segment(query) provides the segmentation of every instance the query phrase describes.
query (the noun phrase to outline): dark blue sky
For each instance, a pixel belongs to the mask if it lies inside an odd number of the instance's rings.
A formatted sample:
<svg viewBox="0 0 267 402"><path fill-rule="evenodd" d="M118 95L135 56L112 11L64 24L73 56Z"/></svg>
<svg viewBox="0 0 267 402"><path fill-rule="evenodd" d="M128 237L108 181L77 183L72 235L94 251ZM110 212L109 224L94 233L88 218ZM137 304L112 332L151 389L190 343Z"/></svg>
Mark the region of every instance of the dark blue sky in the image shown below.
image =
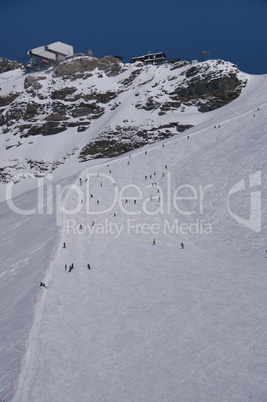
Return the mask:
<svg viewBox="0 0 267 402"><path fill-rule="evenodd" d="M165 52L167 58L200 59L200 53L204 50L210 50L212 58L220 58L237 64L240 70L253 74L267 74L267 0L190 0L100 0L0 0L0 56L26 63L28 60L27 51L36 47L59 41L72 45L75 53L93 49L93 55L100 58L106 55L121 55L124 62L128 62L131 57L138 56L151 52Z"/></svg>

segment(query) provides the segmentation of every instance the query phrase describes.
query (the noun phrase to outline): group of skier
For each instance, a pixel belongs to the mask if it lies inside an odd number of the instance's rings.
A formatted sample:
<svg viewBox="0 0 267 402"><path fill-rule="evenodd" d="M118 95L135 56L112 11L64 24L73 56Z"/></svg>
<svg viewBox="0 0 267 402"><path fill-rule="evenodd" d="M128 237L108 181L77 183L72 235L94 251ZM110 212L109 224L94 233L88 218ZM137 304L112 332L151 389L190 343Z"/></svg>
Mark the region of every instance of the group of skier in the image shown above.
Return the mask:
<svg viewBox="0 0 267 402"><path fill-rule="evenodd" d="M67 264L65 264L65 271L71 272L74 268L74 264L72 263L73 264L69 265L69 269L67 268ZM91 267L89 263L87 265L87 269L91 269ZM66 248L66 243L64 242L63 244L63 248Z"/></svg>
<svg viewBox="0 0 267 402"><path fill-rule="evenodd" d="M74 265L73 262L70 266L69 264L69 270L66 263L65 265L65 271L72 272L73 268L74 270ZM156 172L153 172L153 174L150 174L149 177L151 179L157 175ZM41 286L47 288L45 284L46 283L41 282L40 285ZM79 184L82 185L83 183L82 179L80 177L79 179ZM154 237L152 244L153 245L157 244L156 243L156 239ZM184 244L182 241L180 245L182 250L183 248L184 250ZM87 269L90 270L91 268L90 264L88 262L87 267ZM157 183L154 183L153 181L152 186L153 187L155 186L157 189ZM66 244L64 241L63 246L64 250L66 248ZM91 192L90 197L90 198L94 198L93 194ZM164 171L162 174L162 177L166 176L165 175ZM145 176L145 180L147 180L149 176ZM165 165L165 169L168 169L167 165ZM128 199L126 199L125 202L128 203ZM116 217L116 213L115 212L113 216ZM145 155L147 155L147 151L145 151ZM97 200L97 204L99 204L99 200ZM134 200L134 204L136 204L136 200ZM80 225L80 229L82 229L82 225ZM128 160L128 165L130 165L130 163ZM99 177L99 173L98 172L97 177ZM152 196L150 196L151 201L152 200ZM111 173L111 170L109 170L109 173ZM159 194L159 189L157 191ZM102 183L101 181L101 185L102 187ZM159 200L160 202L160 198L159 196ZM87 180L86 178L85 183ZM108 167L110 166L108 165L107 165ZM115 187L115 182L114 185Z"/></svg>
<svg viewBox="0 0 267 402"><path fill-rule="evenodd" d="M182 250L183 248L184 250L184 244L182 241L180 245ZM156 241L154 237L152 244L153 245L157 244L156 243ZM267 250L266 251L267 253Z"/></svg>

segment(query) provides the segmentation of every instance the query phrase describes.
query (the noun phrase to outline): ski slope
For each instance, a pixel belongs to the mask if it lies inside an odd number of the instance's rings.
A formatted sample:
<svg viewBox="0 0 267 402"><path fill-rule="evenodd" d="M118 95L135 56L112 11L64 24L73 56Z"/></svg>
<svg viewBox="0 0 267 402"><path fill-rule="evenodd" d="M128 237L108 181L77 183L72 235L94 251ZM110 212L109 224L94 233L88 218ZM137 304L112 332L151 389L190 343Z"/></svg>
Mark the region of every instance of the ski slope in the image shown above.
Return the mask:
<svg viewBox="0 0 267 402"><path fill-rule="evenodd" d="M267 76L250 76L248 84L240 97L225 107L203 115L194 128L163 143L151 145L115 159L89 162L79 166L82 170L75 177L70 174L79 170L69 161L50 184L75 184L75 189L65 188L62 202L65 210L78 209L74 215L61 214L62 204L54 200L54 212L50 215L16 216L3 207L1 230L6 239L4 260L5 270L1 271L5 286L5 310L13 317L12 324L7 320L1 332L12 357L15 353L11 346L15 342L22 348L22 333L30 296L34 294L38 300L33 309L33 320L15 391L14 401L156 401L265 401L267 392L267 366L266 251L266 152ZM241 224L251 216L251 181L254 173L259 178L256 190L261 193L261 227L258 232ZM37 204L36 195L33 191L19 195L18 201L24 209ZM10 386L4 380L1 390L2 399L11 400ZM246 189L229 196L229 191L244 178ZM43 278L49 289L37 288ZM20 333L14 341L8 338L13 331ZM63 269L72 263L75 267L71 273ZM8 367L3 346L0 356ZM23 275L21 261L27 262ZM233 219L233 213L244 220ZM9 369L15 375L14 365ZM179 248L182 241L185 249Z"/></svg>

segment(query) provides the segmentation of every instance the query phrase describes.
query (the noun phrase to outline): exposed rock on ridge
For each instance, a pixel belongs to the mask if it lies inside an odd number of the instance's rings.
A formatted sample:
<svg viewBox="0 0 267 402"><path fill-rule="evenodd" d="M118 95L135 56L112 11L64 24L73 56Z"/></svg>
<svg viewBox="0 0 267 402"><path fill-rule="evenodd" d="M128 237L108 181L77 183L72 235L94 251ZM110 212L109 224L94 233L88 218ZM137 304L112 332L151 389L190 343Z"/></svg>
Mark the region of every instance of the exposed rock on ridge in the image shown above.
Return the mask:
<svg viewBox="0 0 267 402"><path fill-rule="evenodd" d="M55 69L54 74L55 77L71 75L79 73L92 72L97 68L100 70L107 70L109 76L114 76L115 70L119 74L121 70L121 64L119 60L111 56L106 56L102 59L98 59L93 57L81 57L67 61L61 64ZM115 69L114 65L117 65Z"/></svg>
<svg viewBox="0 0 267 402"><path fill-rule="evenodd" d="M200 112L205 112L216 109L225 105L235 99L240 95L241 91L244 86L244 82L241 82L237 75L238 69L232 71L227 74L223 74L221 70L213 71L209 71L208 66L200 64L200 65L191 67L186 73L183 81L170 95L172 99L182 102L187 105L195 104Z"/></svg>
<svg viewBox="0 0 267 402"><path fill-rule="evenodd" d="M187 129L193 127L193 125L181 125L178 123L172 123L148 129L136 126L126 126L122 127L118 126L114 129L111 129L104 131L82 149L79 159L81 162L95 158L108 158L115 157L143 146L149 144L170 138L178 132L182 132Z"/></svg>
<svg viewBox="0 0 267 402"><path fill-rule="evenodd" d="M233 64L219 60L213 60L192 65L186 61L156 66L150 65L146 66L141 63L123 64L117 59L110 56L100 59L90 57L80 56L62 63L55 68L51 67L45 71L26 74L22 71L18 70L11 74L6 71L0 74L0 134L5 135L6 149L9 155L18 147L23 151L28 145L39 141L38 136L53 136L70 129L77 142L88 143L76 157L83 161L94 158L113 157L150 143L168 138L193 126L188 118L183 123L183 112L207 112L225 105L238 97L246 83L247 77Z"/></svg>
<svg viewBox="0 0 267 402"><path fill-rule="evenodd" d="M22 63L21 65L18 61L12 61L5 58L0 58L0 74L8 71L13 70L20 68L23 69Z"/></svg>

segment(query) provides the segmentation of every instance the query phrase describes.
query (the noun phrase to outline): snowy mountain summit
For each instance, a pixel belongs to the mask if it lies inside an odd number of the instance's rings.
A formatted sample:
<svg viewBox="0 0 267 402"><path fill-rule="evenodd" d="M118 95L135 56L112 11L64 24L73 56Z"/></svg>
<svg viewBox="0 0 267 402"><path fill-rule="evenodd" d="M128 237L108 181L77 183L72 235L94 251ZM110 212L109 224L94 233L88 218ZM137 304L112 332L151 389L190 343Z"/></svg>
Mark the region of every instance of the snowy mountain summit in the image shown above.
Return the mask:
<svg viewBox="0 0 267 402"><path fill-rule="evenodd" d="M16 63L2 60L0 79L0 125L1 153L0 180L7 183L16 175L15 181L30 174L42 176L54 170L70 158L74 158L80 162L95 158L114 157L142 146L177 135L195 125L197 115L217 109L227 104L239 96L247 81L247 76L231 63L219 60L212 60L192 65L185 60L156 66L137 62L133 64L123 64L116 58L109 56L99 59L93 57L79 56L43 71L28 72Z"/></svg>

